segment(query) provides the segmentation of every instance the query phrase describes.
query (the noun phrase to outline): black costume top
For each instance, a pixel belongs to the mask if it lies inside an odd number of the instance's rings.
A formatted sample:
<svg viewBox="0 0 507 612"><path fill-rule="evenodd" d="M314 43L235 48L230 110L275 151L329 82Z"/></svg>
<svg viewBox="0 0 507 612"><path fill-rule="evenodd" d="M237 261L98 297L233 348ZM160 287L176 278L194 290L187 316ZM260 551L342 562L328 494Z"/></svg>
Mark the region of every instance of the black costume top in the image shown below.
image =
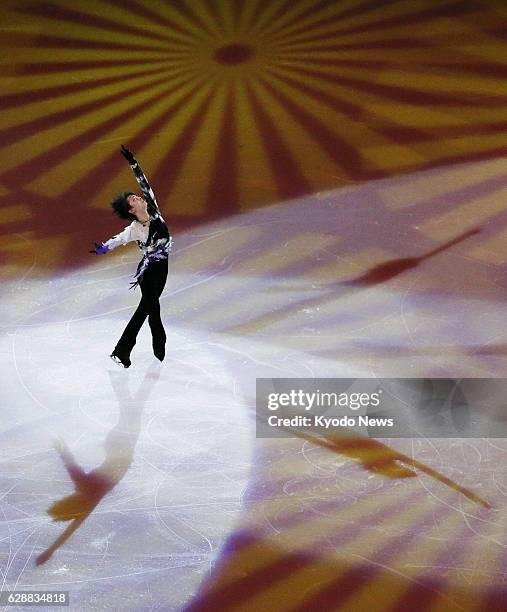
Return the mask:
<svg viewBox="0 0 507 612"><path fill-rule="evenodd" d="M135 279L131 284L133 289L137 286L150 262L156 261L167 260L172 247L173 241L167 226L160 212L155 195L147 179L138 163L134 160L131 167L140 186L144 197L148 205L147 210L150 219L149 224L143 225L138 220L134 221L121 232L104 243L110 250L136 240L143 253L143 257L137 268Z"/></svg>

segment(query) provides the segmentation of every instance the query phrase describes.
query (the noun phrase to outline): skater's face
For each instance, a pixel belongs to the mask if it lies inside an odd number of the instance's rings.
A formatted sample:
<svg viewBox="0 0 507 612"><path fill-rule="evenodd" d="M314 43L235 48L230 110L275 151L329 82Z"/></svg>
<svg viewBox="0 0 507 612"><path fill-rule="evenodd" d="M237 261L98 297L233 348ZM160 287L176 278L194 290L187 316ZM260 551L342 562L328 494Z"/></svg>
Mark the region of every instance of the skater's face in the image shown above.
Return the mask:
<svg viewBox="0 0 507 612"><path fill-rule="evenodd" d="M137 217L138 220L146 218L147 214L147 203L145 199L139 196L135 195L130 195L127 199L130 205L129 212Z"/></svg>

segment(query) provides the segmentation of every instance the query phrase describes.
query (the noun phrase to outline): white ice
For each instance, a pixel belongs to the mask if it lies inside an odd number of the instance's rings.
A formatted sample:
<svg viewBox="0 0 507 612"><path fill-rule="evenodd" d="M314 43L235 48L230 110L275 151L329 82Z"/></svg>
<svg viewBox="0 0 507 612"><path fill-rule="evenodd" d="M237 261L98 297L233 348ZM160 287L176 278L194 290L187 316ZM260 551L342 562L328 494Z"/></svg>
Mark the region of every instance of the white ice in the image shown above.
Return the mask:
<svg viewBox="0 0 507 612"><path fill-rule="evenodd" d="M0 361L2 406L0 469L0 578L3 588L69 590L72 610L178 610L188 603L212 570L225 541L240 523L253 521L249 496L262 478L269 479L269 462L283 458L282 484L276 494L281 505L304 464L314 485L297 494L300 503L331 494L320 487L324 473L327 487L347 475L348 494L382 487L382 478L357 469L355 462L299 440L278 442L255 440L255 378L260 377L420 376L502 377L506 367L505 296L507 277L501 263L485 246L493 228L486 223L479 233L378 283L350 284L384 261L422 256L473 227L473 220L445 221L445 192L439 200L432 191L441 171L436 171L315 195L202 226L176 236L169 279L162 300L162 313L168 333L167 357L162 365L152 357L148 326L143 327L128 370L117 367L108 356L140 296L127 288L139 256L134 245L91 260L89 267L47 277L36 275L36 266L3 283ZM506 566L496 563L505 547L506 441L393 441L391 445L417 457L491 502L493 508L485 519L469 522L477 510L456 492L425 476L410 481L410 487L428 491L426 503L454 507L461 537L468 533L474 553L460 561L467 585L483 587L504 579ZM72 521L52 521L46 510L75 491L64 456L89 485L87 515L65 541L57 542ZM488 549L487 574L481 574L476 560ZM427 561L414 555L411 570ZM398 533L393 523L387 533L394 539ZM447 529L440 537L453 539L454 532ZM475 164L471 170L479 174L485 165ZM359 547L352 555L368 554ZM95 499L96 487L106 487ZM449 178L449 190L458 188Z"/></svg>

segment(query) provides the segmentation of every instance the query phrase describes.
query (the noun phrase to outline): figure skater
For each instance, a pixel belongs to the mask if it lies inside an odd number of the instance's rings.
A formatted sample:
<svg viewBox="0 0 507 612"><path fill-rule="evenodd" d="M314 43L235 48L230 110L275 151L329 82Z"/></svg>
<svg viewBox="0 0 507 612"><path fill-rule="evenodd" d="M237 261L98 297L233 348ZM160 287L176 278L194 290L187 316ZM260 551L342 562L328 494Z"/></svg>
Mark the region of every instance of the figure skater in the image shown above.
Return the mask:
<svg viewBox="0 0 507 612"><path fill-rule="evenodd" d="M143 254L135 275L135 279L131 284L131 289L140 285L142 296L139 304L110 356L115 362L127 368L131 365L130 354L136 342L137 335L147 316L152 335L153 354L162 362L165 356L166 334L161 320L159 298L164 288L168 272L168 257L172 244L172 238L161 214L153 191L132 152L122 145L121 152L130 165L141 188L143 197L138 196L132 192L124 192L117 195L111 203L114 212L122 219L127 219L132 222L123 231L102 243L95 243L95 249L89 252L101 255L121 245L136 241Z"/></svg>

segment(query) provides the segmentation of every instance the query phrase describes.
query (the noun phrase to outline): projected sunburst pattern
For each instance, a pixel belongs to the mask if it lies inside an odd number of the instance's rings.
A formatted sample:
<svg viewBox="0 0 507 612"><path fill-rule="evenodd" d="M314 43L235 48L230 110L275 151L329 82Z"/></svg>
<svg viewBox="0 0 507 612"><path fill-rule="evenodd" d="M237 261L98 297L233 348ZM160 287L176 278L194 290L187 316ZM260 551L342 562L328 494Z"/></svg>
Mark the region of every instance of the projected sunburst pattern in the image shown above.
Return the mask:
<svg viewBox="0 0 507 612"><path fill-rule="evenodd" d="M129 186L130 177L117 151L123 141L138 153L174 228L341 185L442 164L496 157L507 153L507 43L505 36L506 11L500 3L414 0L409 1L323 1L207 0L159 2L96 0L84 4L65 1L45 2L20 0L6 5L3 11L2 97L0 104L2 231L14 235L2 243L1 259L12 266L29 262L25 241L44 255L43 267L82 263L86 249L80 245L117 229L106 206L111 194Z"/></svg>
<svg viewBox="0 0 507 612"><path fill-rule="evenodd" d="M241 525L229 540L211 578L185 612L205 612L216 609L250 611L265 609L295 612L343 611L358 612L371 609L379 612L432 611L499 612L505 609L505 585L492 583L492 567L499 562L500 548L494 544L506 528L503 520L495 524L494 514L478 500L457 499L453 484L447 492L438 474L433 475L439 482L416 478L416 473L406 468L398 452L373 440L350 439L327 454L311 444L279 439L259 452L261 468L256 469L257 481L244 497L248 510ZM461 447L460 460L452 459L454 452L447 442L402 441L409 453L424 457L436 453L446 468L473 478L473 454L483 460L488 456L486 441L457 442L455 450Z"/></svg>

